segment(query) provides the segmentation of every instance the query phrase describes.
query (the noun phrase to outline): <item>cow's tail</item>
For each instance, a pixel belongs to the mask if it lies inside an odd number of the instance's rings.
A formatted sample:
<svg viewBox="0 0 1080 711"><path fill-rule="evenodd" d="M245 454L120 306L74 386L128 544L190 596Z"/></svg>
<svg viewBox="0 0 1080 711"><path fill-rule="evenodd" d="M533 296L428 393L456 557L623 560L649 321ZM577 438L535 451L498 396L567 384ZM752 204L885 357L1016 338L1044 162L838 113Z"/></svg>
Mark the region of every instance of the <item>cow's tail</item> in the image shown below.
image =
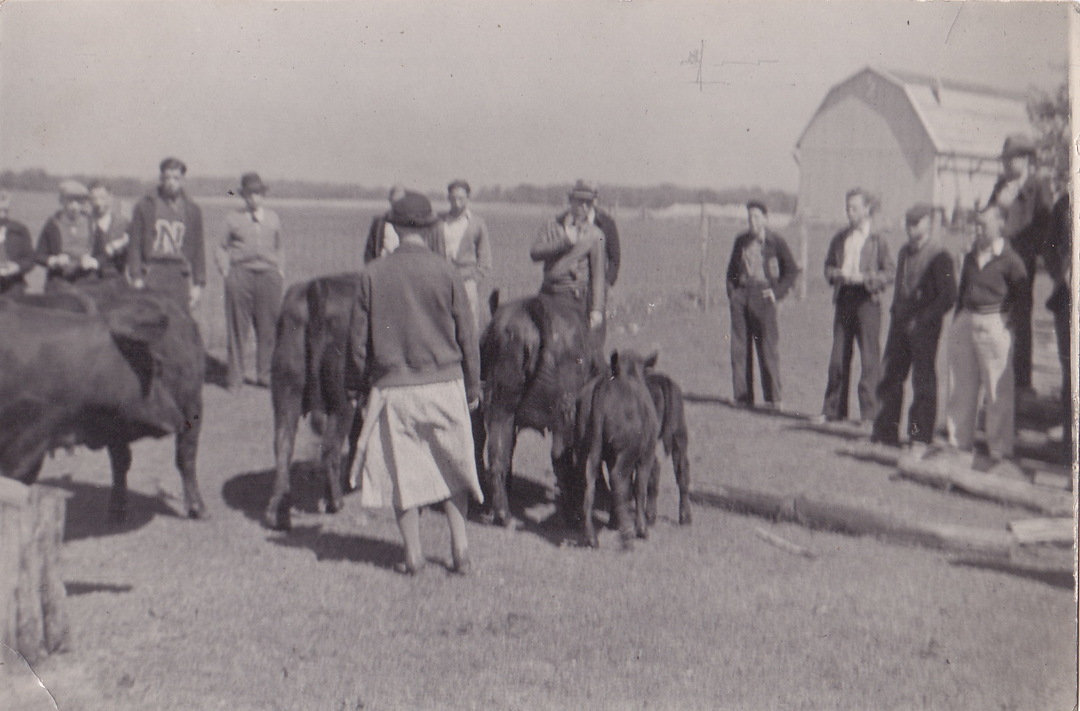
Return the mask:
<svg viewBox="0 0 1080 711"><path fill-rule="evenodd" d="M677 384L667 376L659 375L653 375L660 383L663 402L663 409L661 413L660 432L659 438L662 442L665 453L670 456L673 450L675 436L679 426L676 409L681 399Z"/></svg>
<svg viewBox="0 0 1080 711"><path fill-rule="evenodd" d="M325 286L321 279L313 279L307 290L308 319L305 325L305 372L303 402L303 412L326 412L321 381L321 361L326 344L322 336L326 331L324 323L327 316L324 307L326 303Z"/></svg>

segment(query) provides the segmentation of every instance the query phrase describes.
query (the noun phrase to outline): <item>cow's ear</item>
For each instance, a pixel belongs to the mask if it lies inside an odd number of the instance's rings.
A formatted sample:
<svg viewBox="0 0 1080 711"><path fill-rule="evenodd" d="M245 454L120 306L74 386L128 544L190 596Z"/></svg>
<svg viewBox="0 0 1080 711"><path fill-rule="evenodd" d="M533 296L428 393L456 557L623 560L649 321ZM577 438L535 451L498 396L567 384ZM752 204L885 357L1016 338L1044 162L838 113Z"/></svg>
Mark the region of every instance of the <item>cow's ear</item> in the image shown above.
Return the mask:
<svg viewBox="0 0 1080 711"><path fill-rule="evenodd" d="M612 351L610 358L610 368L612 376L617 376L619 373L619 355L617 350Z"/></svg>
<svg viewBox="0 0 1080 711"><path fill-rule="evenodd" d="M654 368L658 359L659 354L658 351L654 351L646 357L644 362L645 368Z"/></svg>
<svg viewBox="0 0 1080 711"><path fill-rule="evenodd" d="M128 298L116 304L105 313L105 318L111 333L116 338L150 344L160 340L165 334L168 324L168 316L159 304L152 299L138 298Z"/></svg>

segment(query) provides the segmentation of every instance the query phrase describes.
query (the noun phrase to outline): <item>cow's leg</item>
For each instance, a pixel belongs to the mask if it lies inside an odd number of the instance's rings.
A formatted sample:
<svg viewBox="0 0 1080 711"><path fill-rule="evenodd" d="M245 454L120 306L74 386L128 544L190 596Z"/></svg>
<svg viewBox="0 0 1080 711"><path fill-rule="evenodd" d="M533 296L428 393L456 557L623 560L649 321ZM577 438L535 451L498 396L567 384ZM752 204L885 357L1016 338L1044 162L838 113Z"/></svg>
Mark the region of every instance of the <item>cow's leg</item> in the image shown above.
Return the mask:
<svg viewBox="0 0 1080 711"><path fill-rule="evenodd" d="M655 525L657 516L657 504L660 470L659 458L654 451L648 469L646 498L645 517L647 525L651 526Z"/></svg>
<svg viewBox="0 0 1080 711"><path fill-rule="evenodd" d="M326 485L323 498L318 507L328 513L335 513L343 509L343 500L341 480L341 448L346 435L346 428L351 426L353 419L353 406L346 400L342 410L334 413L329 418L321 442L321 467L325 474Z"/></svg>
<svg viewBox="0 0 1080 711"><path fill-rule="evenodd" d="M291 529L291 500L290 469L294 451L296 433L300 417L302 395L299 388L289 387L287 391L280 390L279 382L272 379L274 419L274 441L275 471L271 496L263 516L263 524L271 529L287 531Z"/></svg>
<svg viewBox="0 0 1080 711"><path fill-rule="evenodd" d="M198 444L201 427L201 411L188 419L176 436L176 465L181 475L183 485L185 506L188 517L194 519L201 519L209 517L199 491L196 476L196 463Z"/></svg>
<svg viewBox="0 0 1080 711"><path fill-rule="evenodd" d="M630 520L628 509L629 489L630 480L633 475L632 462L628 461L628 456L624 453L620 453L617 457L615 467L610 473L612 493L615 500L615 509L621 543L624 550L632 550L634 533Z"/></svg>
<svg viewBox="0 0 1080 711"><path fill-rule="evenodd" d="M352 476L353 469L358 451L358 441L363 425L363 417L364 403L359 398L352 404L353 412L347 441L348 445L347 453L344 460L341 480L344 493L351 492L358 488L357 483Z"/></svg>
<svg viewBox="0 0 1080 711"><path fill-rule="evenodd" d="M128 498L127 476L132 460L130 446L127 442L109 444L108 449L111 465L113 482L108 509L109 517L113 522L118 523L125 521L127 516Z"/></svg>
<svg viewBox="0 0 1080 711"><path fill-rule="evenodd" d="M488 489L486 495L495 523L507 527L510 523L510 515L506 484L512 462L514 435L514 419L511 413L493 411L487 419L487 454L488 464L487 475L484 479Z"/></svg>
<svg viewBox="0 0 1080 711"><path fill-rule="evenodd" d="M650 508L652 512L652 522L655 523L655 489L652 485L654 473L658 467L658 460L653 452L643 461L639 460L634 471L635 493L635 530L638 537L644 539L648 539L648 526L647 522Z"/></svg>
<svg viewBox="0 0 1080 711"><path fill-rule="evenodd" d="M687 438L684 432L681 436L677 434L674 439L671 456L679 491L679 525L690 525L692 521L690 494L690 469L687 451Z"/></svg>
<svg viewBox="0 0 1080 711"><path fill-rule="evenodd" d="M567 526L575 529L578 524L578 515L585 487L589 484L583 481L583 471L567 439L567 433L553 430L551 459L559 493L556 499L557 513L561 514ZM591 514L586 512L586 518L591 521ZM590 471L584 478L591 476Z"/></svg>
<svg viewBox="0 0 1080 711"><path fill-rule="evenodd" d="M596 480L600 473L599 469L601 465L600 458L591 451L583 468L583 488L581 508L583 520L582 527L585 544L594 548L598 548L598 541L593 520L592 507L593 507L596 488Z"/></svg>

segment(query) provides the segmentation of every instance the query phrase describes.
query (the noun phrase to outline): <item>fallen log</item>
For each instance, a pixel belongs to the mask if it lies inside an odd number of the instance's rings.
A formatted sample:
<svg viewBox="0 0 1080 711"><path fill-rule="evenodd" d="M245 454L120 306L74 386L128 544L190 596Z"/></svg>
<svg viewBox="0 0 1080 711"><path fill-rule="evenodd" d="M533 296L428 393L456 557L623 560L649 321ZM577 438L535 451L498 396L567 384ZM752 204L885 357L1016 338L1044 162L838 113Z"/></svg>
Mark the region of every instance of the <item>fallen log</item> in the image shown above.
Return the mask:
<svg viewBox="0 0 1080 711"><path fill-rule="evenodd" d="M31 664L65 648L69 632L64 585L59 572L59 555L63 536L66 494L54 488L36 485L29 487L3 478L0 497L0 643L17 650Z"/></svg>
<svg viewBox="0 0 1080 711"><path fill-rule="evenodd" d="M825 530L859 536L866 535L890 541L923 546L943 550L1000 557L1009 555L1014 539L1007 531L959 525L909 521L887 513L859 506L809 498L804 495L795 496L760 492L732 487L725 487L716 491L697 490L691 497L695 502L738 513L751 514L775 520L793 521L809 528Z"/></svg>
<svg viewBox="0 0 1080 711"><path fill-rule="evenodd" d="M1074 538L1074 522L1072 518L1041 518L1020 520L1009 522L1007 527L1019 544L1023 545L1045 543L1068 545L1072 545Z"/></svg>
<svg viewBox="0 0 1080 711"><path fill-rule="evenodd" d="M691 493L690 498L694 502L738 513L756 515L776 521L795 521L794 500L790 495L768 493L734 487L721 487L713 491L696 490Z"/></svg>
<svg viewBox="0 0 1080 711"><path fill-rule="evenodd" d="M937 458L921 459L901 457L897 462L900 477L943 489L955 489L971 495L1005 504L1015 505L1052 516L1063 516L1072 514L1072 496L1065 491L1042 488L1019 480L1005 478L987 473L971 471L946 460Z"/></svg>

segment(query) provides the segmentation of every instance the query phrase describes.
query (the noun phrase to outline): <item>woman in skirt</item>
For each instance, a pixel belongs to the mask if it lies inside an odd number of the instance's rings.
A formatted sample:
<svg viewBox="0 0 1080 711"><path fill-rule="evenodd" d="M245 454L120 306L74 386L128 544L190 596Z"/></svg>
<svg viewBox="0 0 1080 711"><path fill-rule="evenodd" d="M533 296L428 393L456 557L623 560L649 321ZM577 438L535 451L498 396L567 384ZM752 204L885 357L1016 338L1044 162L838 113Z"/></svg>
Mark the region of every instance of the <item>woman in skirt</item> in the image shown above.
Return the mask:
<svg viewBox="0 0 1080 711"><path fill-rule="evenodd" d="M429 251L426 232L438 228L430 201L420 193L408 192L394 203L389 218L402 240L396 251L366 266L352 316L351 356L370 389L360 440L361 502L364 506L394 507L404 543L406 558L399 571L416 575L425 563L419 536L419 508L444 500L451 535L452 571L465 575L470 569L465 523L469 494L482 501L475 460L469 412L479 406L479 354L470 307L460 278L446 258Z"/></svg>

